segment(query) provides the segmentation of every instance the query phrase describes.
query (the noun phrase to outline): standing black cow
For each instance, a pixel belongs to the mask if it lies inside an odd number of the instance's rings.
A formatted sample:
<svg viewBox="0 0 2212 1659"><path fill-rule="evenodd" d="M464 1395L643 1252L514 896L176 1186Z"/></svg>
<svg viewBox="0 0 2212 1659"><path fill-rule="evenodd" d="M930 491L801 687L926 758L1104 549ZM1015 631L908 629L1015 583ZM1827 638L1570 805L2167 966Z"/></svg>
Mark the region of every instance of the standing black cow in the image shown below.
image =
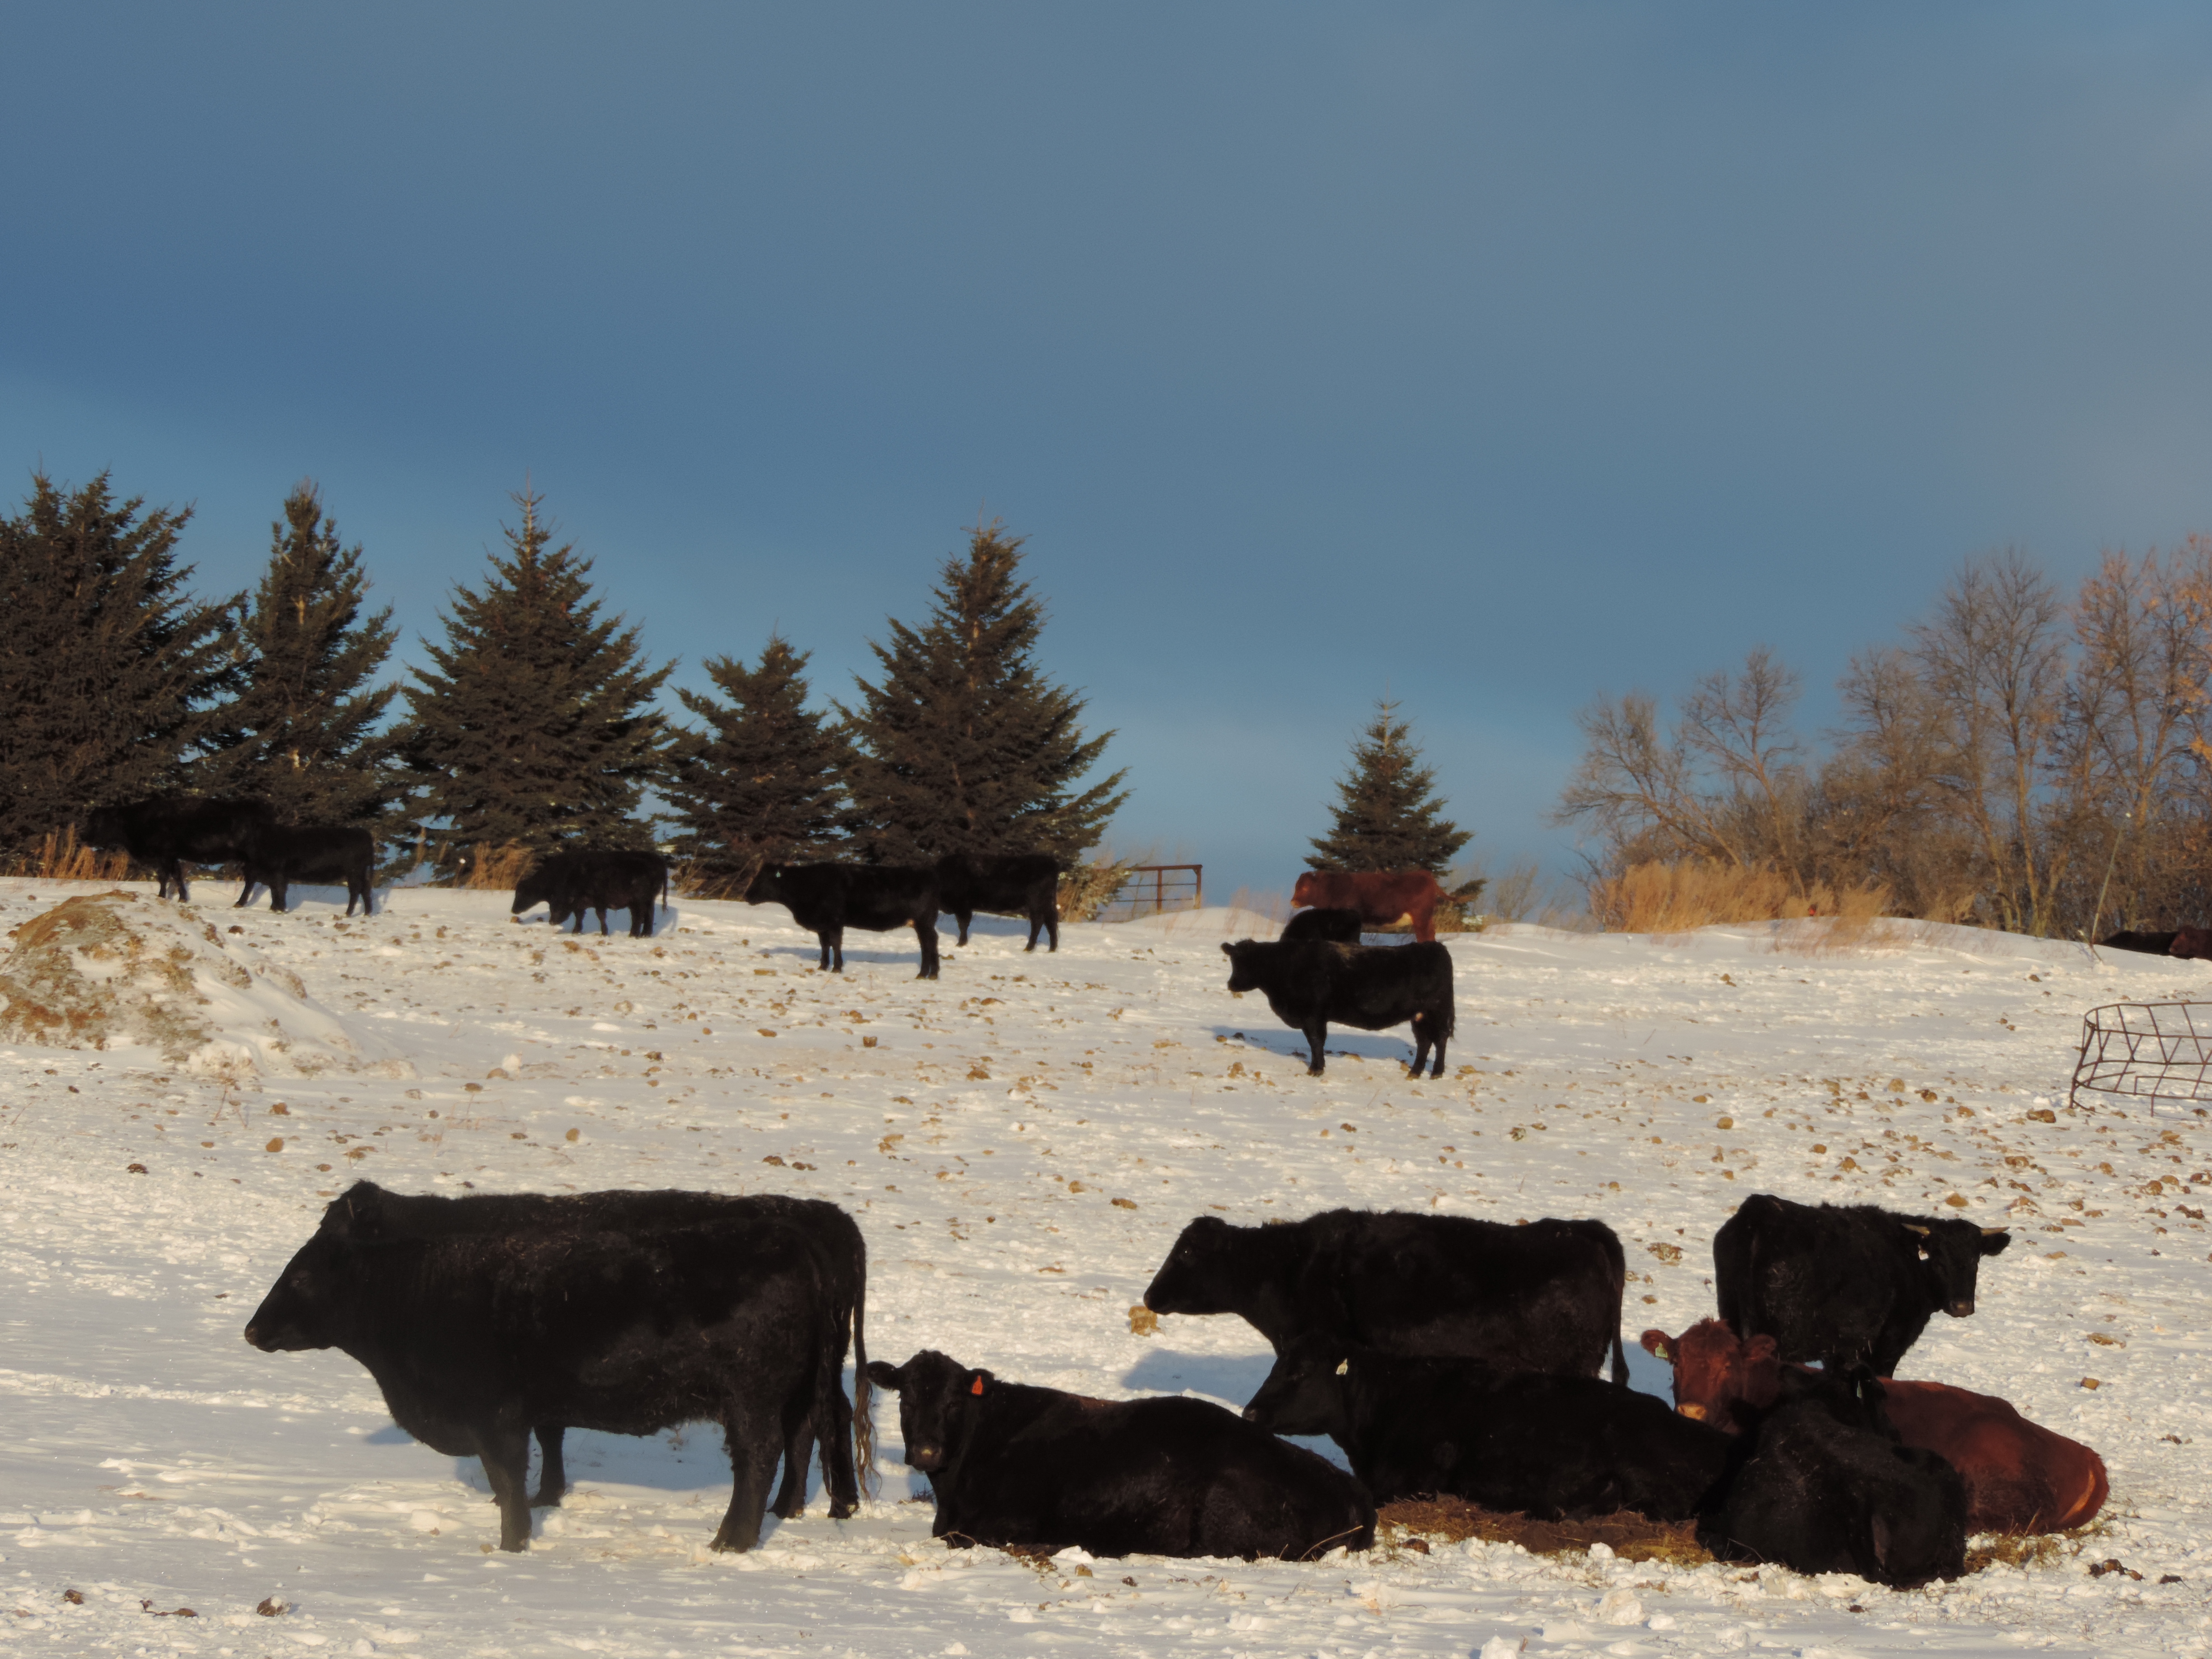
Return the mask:
<svg viewBox="0 0 2212 1659"><path fill-rule="evenodd" d="M1934 1451L1903 1447L1881 1407L1881 1389L1861 1366L1840 1373L1783 1371L1781 1395L1750 1434L1740 1437L1725 1499L1698 1528L1699 1542L1721 1559L1778 1562L1802 1573L1846 1572L1900 1589L1958 1577L1964 1571L1967 1507L1963 1480L1951 1465Z"/></svg>
<svg viewBox="0 0 2212 1659"><path fill-rule="evenodd" d="M254 834L275 823L270 802L259 798L210 798L168 795L94 810L88 815L80 838L89 847L126 851L132 859L155 867L159 896L167 896L173 884L179 902L189 899L184 865L226 863L245 857Z"/></svg>
<svg viewBox="0 0 2212 1659"><path fill-rule="evenodd" d="M1394 1352L1475 1358L1506 1368L1584 1376L1599 1371L1610 1351L1614 1382L1626 1383L1627 1370L1620 1331L1626 1260L1618 1237L1601 1221L1544 1218L1522 1225L1421 1213L1337 1209L1289 1223L1241 1228L1210 1215L1188 1223L1145 1293L1144 1306L1158 1314L1239 1315L1267 1339L1279 1358L1301 1340L1315 1337Z"/></svg>
<svg viewBox="0 0 2212 1659"><path fill-rule="evenodd" d="M1010 1382L926 1349L898 1368L874 1361L869 1370L878 1386L898 1391L906 1462L928 1475L937 1510L932 1534L956 1546L1080 1547L1099 1556L1146 1554L1311 1559L1338 1546L1361 1550L1372 1545L1375 1506L1352 1479L1309 1450L1291 1446L1211 1402L1177 1396L1113 1402Z"/></svg>
<svg viewBox="0 0 2212 1659"><path fill-rule="evenodd" d="M501 1513L501 1548L526 1549L532 1532L526 1473L532 1425L552 1422L638 1436L702 1419L721 1425L733 1468L733 1494L712 1547L742 1552L757 1542L773 1469L802 1418L825 1413L823 1395L836 1383L823 1362L828 1307L815 1248L800 1230L774 1222L726 1220L687 1228L635 1233L586 1231L362 1241L319 1232L295 1256L245 1328L246 1340L266 1352L338 1347L370 1370L398 1427L447 1456L480 1456Z"/></svg>
<svg viewBox="0 0 2212 1659"><path fill-rule="evenodd" d="M1319 1337L1301 1343L1279 1359L1244 1412L1245 1419L1280 1435L1328 1435L1337 1442L1377 1504L1439 1492L1464 1498L1498 1513L1525 1512L1546 1519L1581 1518L1627 1509L1656 1520L1678 1522L1708 1511L1721 1496L1735 1437L1680 1415L1654 1397L1591 1377L1504 1370L1479 1360L1386 1354Z"/></svg>
<svg viewBox="0 0 2212 1659"><path fill-rule="evenodd" d="M1361 942L1363 926L1361 913L1352 908L1313 907L1297 911L1285 924L1279 938L1282 940L1318 940L1356 945Z"/></svg>
<svg viewBox="0 0 2212 1659"><path fill-rule="evenodd" d="M1034 951L1041 931L1048 931L1051 951L1057 951L1059 925L1057 893L1063 866L1050 855L951 854L939 860L934 866L939 883L940 910L957 920L958 945L967 945L973 914L981 911L1021 915L1030 922L1029 951Z"/></svg>
<svg viewBox="0 0 2212 1659"><path fill-rule="evenodd" d="M821 948L820 969L842 973L843 932L848 926L881 933L911 925L917 937L921 956L920 979L939 978L936 918L940 908L938 878L933 869L902 866L866 866L826 863L801 863L765 866L756 875L745 895L746 902L785 904L799 926L816 933Z"/></svg>
<svg viewBox="0 0 2212 1659"><path fill-rule="evenodd" d="M348 892L347 916L351 916L357 901L364 915L374 915L372 878L375 854L374 839L367 829L333 825L282 826L266 823L253 830L242 855L245 883L236 907L246 907L257 884L269 888L271 910L283 913L287 908L288 887L291 882L343 884Z"/></svg>
<svg viewBox="0 0 2212 1659"><path fill-rule="evenodd" d="M556 927L573 915L575 933L580 934L586 910L596 910L604 938L609 934L607 915L611 908L629 910L630 937L650 937L654 930L657 902L665 900L669 879L667 860L657 853L629 850L569 850L546 854L516 885L509 914L516 917L541 902L549 905L549 925Z"/></svg>
<svg viewBox="0 0 2212 1659"><path fill-rule="evenodd" d="M1328 1027L1331 1021L1372 1031L1411 1021L1415 1045L1410 1075L1419 1075L1433 1044L1434 1063L1428 1075L1440 1078L1454 1024L1451 958L1446 946L1435 943L1373 947L1308 939L1267 942L1247 939L1220 946L1231 963L1228 988L1234 993L1261 991L1276 1017L1304 1034L1310 1045L1310 1075L1323 1073Z"/></svg>
<svg viewBox="0 0 2212 1659"><path fill-rule="evenodd" d="M833 1384L826 1401L832 1419L818 1425L810 1413L785 1449L784 1476L772 1511L790 1519L805 1510L806 1473L818 1430L823 1474L833 1518L846 1518L857 1510L854 1434L857 1429L859 1464L865 1470L872 1462L865 1329L866 1249L854 1218L832 1202L775 1194L733 1195L679 1190L613 1190L568 1194L400 1194L362 1179L326 1205L318 1231L337 1237L368 1240L676 1229L725 1220L769 1221L793 1227L815 1243L830 1308L823 1363L834 1378L842 1375L849 1324L856 1364L855 1406L848 1406L840 1382ZM532 1506L558 1505L568 1487L563 1454L564 1425L556 1421L533 1425L542 1453L539 1489Z"/></svg>
<svg viewBox="0 0 2212 1659"><path fill-rule="evenodd" d="M1715 1285L1721 1319L1741 1339L1771 1334L1784 1361L1819 1361L1831 1369L1863 1363L1878 1376L1890 1376L1938 1309L1956 1319L1973 1313L1979 1260L2004 1251L2009 1232L1961 1220L1902 1213L1872 1206L1806 1206L1761 1193L1747 1198L1714 1237Z"/></svg>

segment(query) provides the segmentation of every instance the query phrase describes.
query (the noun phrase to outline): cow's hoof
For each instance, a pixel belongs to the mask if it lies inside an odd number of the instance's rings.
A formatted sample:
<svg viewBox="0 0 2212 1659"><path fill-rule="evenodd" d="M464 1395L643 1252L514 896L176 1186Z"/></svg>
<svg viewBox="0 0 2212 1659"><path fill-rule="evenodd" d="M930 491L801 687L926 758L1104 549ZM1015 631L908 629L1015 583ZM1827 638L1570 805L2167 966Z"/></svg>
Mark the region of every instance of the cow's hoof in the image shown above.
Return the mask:
<svg viewBox="0 0 2212 1659"><path fill-rule="evenodd" d="M718 1531L710 1543L710 1548L720 1553L745 1553L754 1547L759 1538L757 1530L750 1536L740 1537L733 1534L730 1528L725 1527Z"/></svg>
<svg viewBox="0 0 2212 1659"><path fill-rule="evenodd" d="M566 1490L550 1492L542 1490L529 1501L532 1508L556 1508L561 1506Z"/></svg>

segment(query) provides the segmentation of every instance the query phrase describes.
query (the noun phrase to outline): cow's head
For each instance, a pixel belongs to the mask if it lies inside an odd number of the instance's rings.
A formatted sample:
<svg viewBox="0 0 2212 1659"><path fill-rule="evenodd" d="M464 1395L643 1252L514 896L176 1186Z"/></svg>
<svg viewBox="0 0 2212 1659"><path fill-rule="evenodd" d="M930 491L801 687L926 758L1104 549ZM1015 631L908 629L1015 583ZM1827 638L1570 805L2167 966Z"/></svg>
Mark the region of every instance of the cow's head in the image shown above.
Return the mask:
<svg viewBox="0 0 2212 1659"><path fill-rule="evenodd" d="M1155 1313L1208 1315L1236 1311L1240 1291L1248 1289L1256 1264L1253 1260L1260 1229L1237 1227L1214 1216L1200 1217L1187 1224L1143 1295L1144 1305Z"/></svg>
<svg viewBox="0 0 2212 1659"><path fill-rule="evenodd" d="M2185 926L2177 929L2166 953L2172 957L2194 960L2212 958L2212 930L2195 927Z"/></svg>
<svg viewBox="0 0 2212 1659"><path fill-rule="evenodd" d="M1343 1440L1350 1434L1349 1393L1351 1358L1342 1339L1321 1334L1293 1342L1278 1358L1265 1382L1243 1411L1243 1418L1273 1433L1297 1436L1329 1435Z"/></svg>
<svg viewBox="0 0 2212 1659"><path fill-rule="evenodd" d="M386 1224L384 1202L388 1193L373 1181L359 1180L325 1206L319 1227L318 1233L347 1238L375 1238L386 1236Z"/></svg>
<svg viewBox="0 0 2212 1659"><path fill-rule="evenodd" d="M764 864L754 875L748 884L744 896L746 902L753 904L783 902L782 868L775 864Z"/></svg>
<svg viewBox="0 0 2212 1659"><path fill-rule="evenodd" d="M924 1349L896 1368L883 1361L870 1361L866 1370L872 1384L899 1395L902 1436L908 1465L933 1476L955 1474L969 1443L979 1404L999 1383L990 1371L967 1368L941 1352Z"/></svg>
<svg viewBox="0 0 2212 1659"><path fill-rule="evenodd" d="M539 902L550 902L553 884L550 872L539 869L532 871L517 880L510 908L510 916L518 916Z"/></svg>
<svg viewBox="0 0 2212 1659"><path fill-rule="evenodd" d="M1743 1341L1719 1320L1707 1317L1674 1338L1657 1329L1646 1330L1640 1340L1644 1349L1672 1365L1677 1409L1681 1414L1734 1433L1748 1427L1745 1412L1764 1410L1775 1401L1782 1369L1774 1337L1762 1334Z"/></svg>
<svg viewBox="0 0 2212 1659"><path fill-rule="evenodd" d="M1233 993L1242 994L1260 988L1259 965L1262 954L1257 941L1244 939L1233 943L1224 941L1220 947L1230 960L1230 976L1227 988Z"/></svg>
<svg viewBox="0 0 2212 1659"><path fill-rule="evenodd" d="M1900 1223L1907 1231L1936 1305L1951 1317L1966 1317L1974 1313L1979 1260L2002 1253L2009 1243L2009 1232L2004 1228L1984 1228L1964 1220L1929 1218Z"/></svg>
<svg viewBox="0 0 2212 1659"><path fill-rule="evenodd" d="M1298 876L1294 886L1291 902L1294 907L1304 907L1319 903L1321 900L1314 895L1318 885L1316 872L1307 871Z"/></svg>
<svg viewBox="0 0 2212 1659"><path fill-rule="evenodd" d="M346 1241L319 1232L298 1251L260 1304L244 1330L244 1340L264 1352L289 1352L336 1346L354 1290L349 1268L353 1249Z"/></svg>
<svg viewBox="0 0 2212 1659"><path fill-rule="evenodd" d="M124 815L118 808L102 807L94 810L86 816L79 832L81 841L87 846L102 848L120 848L126 837Z"/></svg>

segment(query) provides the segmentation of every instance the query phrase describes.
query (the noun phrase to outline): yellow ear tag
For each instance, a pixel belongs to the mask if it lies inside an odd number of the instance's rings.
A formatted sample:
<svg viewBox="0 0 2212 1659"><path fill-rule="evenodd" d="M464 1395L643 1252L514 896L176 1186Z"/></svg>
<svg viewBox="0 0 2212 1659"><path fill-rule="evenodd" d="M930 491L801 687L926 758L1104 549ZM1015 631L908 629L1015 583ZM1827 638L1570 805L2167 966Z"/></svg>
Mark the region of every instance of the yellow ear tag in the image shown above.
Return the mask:
<svg viewBox="0 0 2212 1659"><path fill-rule="evenodd" d="M1348 1358L1340 1361L1339 1364L1335 1369L1334 1375L1340 1376L1347 1375L1348 1371Z"/></svg>

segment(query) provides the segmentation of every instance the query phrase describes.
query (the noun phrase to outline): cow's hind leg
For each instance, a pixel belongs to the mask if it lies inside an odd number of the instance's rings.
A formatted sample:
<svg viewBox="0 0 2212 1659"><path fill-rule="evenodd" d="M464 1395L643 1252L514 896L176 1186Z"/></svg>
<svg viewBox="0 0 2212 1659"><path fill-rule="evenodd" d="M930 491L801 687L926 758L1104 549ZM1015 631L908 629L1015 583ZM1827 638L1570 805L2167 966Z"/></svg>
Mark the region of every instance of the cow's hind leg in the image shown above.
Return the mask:
<svg viewBox="0 0 2212 1659"><path fill-rule="evenodd" d="M568 1488L563 1451L565 1427L558 1424L540 1424L534 1431L541 1450L541 1464L538 1493L531 1500L533 1507L558 1507Z"/></svg>
<svg viewBox="0 0 2212 1659"><path fill-rule="evenodd" d="M757 1420L758 1413L738 1406L724 1417L723 1425L732 1466L733 1484L732 1501L710 1547L718 1551L744 1552L758 1541L774 1463L782 1447L780 1437L769 1431L770 1425Z"/></svg>
<svg viewBox="0 0 2212 1659"><path fill-rule="evenodd" d="M955 911L954 915L957 927L957 945L966 947L969 940L969 933L973 913L969 911Z"/></svg>
<svg viewBox="0 0 2212 1659"><path fill-rule="evenodd" d="M826 972L830 970L831 958L831 946L830 933L825 930L817 932L820 951L817 971Z"/></svg>
<svg viewBox="0 0 2212 1659"><path fill-rule="evenodd" d="M933 981L939 977L939 960L937 939L936 915L933 911L927 915L915 917L913 923L920 946L921 965L917 977Z"/></svg>
<svg viewBox="0 0 2212 1659"><path fill-rule="evenodd" d="M784 1474L770 1510L781 1519L793 1519L803 1515L806 1503L808 1473L812 1460L816 1432L812 1413L800 1401L795 1408L787 1406L782 1456Z"/></svg>
<svg viewBox="0 0 2212 1659"><path fill-rule="evenodd" d="M1325 1068L1325 1047L1327 1027L1325 1020L1316 1020L1304 1029L1310 1046L1309 1074L1316 1076L1322 1075Z"/></svg>
<svg viewBox="0 0 2212 1659"><path fill-rule="evenodd" d="M476 1435L478 1452L501 1516L501 1550L511 1552L526 1550L531 1536L530 1507L526 1488L529 1431L498 1427L477 1430Z"/></svg>

